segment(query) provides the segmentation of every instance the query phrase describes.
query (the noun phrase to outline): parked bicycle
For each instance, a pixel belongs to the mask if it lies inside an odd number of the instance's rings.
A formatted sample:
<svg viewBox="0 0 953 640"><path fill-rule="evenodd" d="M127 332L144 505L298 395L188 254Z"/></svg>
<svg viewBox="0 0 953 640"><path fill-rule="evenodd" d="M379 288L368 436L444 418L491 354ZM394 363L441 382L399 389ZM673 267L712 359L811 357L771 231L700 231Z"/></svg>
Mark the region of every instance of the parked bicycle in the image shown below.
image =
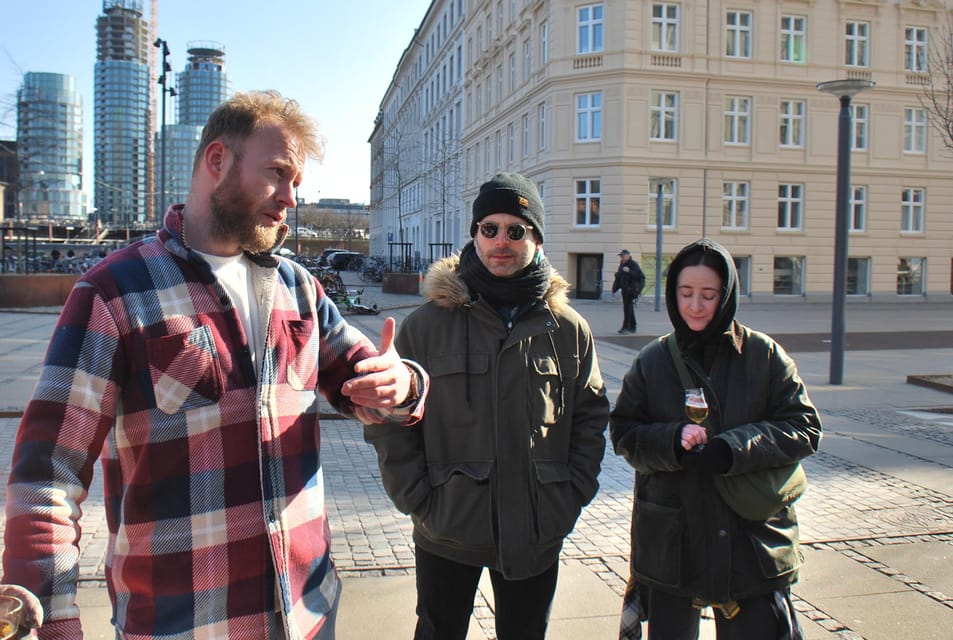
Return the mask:
<svg viewBox="0 0 953 640"><path fill-rule="evenodd" d="M385 262L383 257L379 256L373 256L365 260L359 272L360 279L364 282L381 282L385 269Z"/></svg>

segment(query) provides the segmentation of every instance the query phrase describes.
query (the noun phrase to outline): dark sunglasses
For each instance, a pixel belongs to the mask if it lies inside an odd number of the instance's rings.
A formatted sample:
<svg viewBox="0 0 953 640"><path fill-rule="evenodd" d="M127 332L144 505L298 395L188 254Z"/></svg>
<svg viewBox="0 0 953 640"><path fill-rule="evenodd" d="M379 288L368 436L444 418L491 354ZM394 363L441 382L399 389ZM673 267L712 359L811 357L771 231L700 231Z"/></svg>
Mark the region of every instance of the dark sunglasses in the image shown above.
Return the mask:
<svg viewBox="0 0 953 640"><path fill-rule="evenodd" d="M505 225L505 232L508 239L512 241L518 241L522 239L526 236L527 231L535 227L516 223ZM501 226L498 222L479 222L477 225L482 235L488 239L492 239L496 237Z"/></svg>

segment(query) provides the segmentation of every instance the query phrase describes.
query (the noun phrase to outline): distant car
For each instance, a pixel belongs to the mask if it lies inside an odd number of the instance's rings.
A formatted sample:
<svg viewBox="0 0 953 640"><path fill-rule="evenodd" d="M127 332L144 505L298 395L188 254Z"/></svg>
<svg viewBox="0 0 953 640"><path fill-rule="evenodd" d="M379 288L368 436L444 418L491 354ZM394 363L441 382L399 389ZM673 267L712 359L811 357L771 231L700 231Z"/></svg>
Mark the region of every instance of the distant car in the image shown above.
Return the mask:
<svg viewBox="0 0 953 640"><path fill-rule="evenodd" d="M345 250L332 253L327 259L328 265L334 269L339 270L357 270L365 258L364 254L358 252Z"/></svg>
<svg viewBox="0 0 953 640"><path fill-rule="evenodd" d="M323 265L329 265L328 260L332 254L347 250L340 248L325 248L321 253L319 257L319 263Z"/></svg>

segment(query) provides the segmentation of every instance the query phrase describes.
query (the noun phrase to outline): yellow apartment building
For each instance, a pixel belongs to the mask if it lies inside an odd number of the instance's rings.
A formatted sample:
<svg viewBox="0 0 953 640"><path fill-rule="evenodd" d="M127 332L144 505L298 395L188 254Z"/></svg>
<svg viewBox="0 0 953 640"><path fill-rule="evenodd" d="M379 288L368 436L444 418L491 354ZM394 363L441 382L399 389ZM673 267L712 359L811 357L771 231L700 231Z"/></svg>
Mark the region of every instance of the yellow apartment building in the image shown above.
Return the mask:
<svg viewBox="0 0 953 640"><path fill-rule="evenodd" d="M620 248L629 248L645 268L651 295L658 245L664 264L685 244L704 235L726 245L736 258L745 294L755 301L829 300L832 293L840 101L816 88L819 82L848 78L871 81L876 86L851 98L848 124L850 169L846 285L848 301L949 301L953 295L953 157L934 128L924 99L933 47L949 39L948 10L941 2L880 0L749 0L700 2L520 0L434 0L398 64L371 135L371 253L404 257L418 269L468 241L469 208L480 184L497 171L519 171L538 183L546 208L546 252L555 267L569 279L578 298L606 295Z"/></svg>

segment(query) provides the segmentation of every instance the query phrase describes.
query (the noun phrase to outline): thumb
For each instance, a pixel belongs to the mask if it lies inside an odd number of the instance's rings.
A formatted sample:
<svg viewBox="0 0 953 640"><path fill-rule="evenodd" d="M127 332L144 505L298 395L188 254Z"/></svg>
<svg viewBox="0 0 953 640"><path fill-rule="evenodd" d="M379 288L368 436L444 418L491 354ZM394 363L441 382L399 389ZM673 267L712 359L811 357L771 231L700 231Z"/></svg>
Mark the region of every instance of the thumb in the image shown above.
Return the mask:
<svg viewBox="0 0 953 640"><path fill-rule="evenodd" d="M393 350L394 348L393 344L396 330L396 320L392 317L387 317L384 322L381 332L381 341L379 349L380 354Z"/></svg>

